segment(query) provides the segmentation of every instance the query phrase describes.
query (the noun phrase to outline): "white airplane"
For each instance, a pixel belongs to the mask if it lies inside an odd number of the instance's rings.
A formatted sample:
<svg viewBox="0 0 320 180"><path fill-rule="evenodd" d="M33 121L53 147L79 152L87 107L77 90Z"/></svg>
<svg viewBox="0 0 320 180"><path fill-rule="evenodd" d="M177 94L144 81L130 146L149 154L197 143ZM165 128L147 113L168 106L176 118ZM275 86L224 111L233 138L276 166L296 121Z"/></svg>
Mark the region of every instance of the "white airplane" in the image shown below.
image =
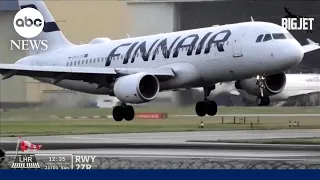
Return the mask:
<svg viewBox="0 0 320 180"><path fill-rule="evenodd" d="M272 102L282 102L290 100L297 99L304 96L309 95L316 93L320 93L320 74L288 74L279 78L274 76L272 79L268 79L264 81L265 85L264 93L271 97L265 101L262 100L260 96L260 90L256 86L256 81L254 78L250 79L240 80L235 81L216 84L216 90L209 95L209 100L217 96L222 93L227 93L235 95L239 95L247 100L252 101L256 101L258 106L268 106ZM202 88L196 88L196 91L203 92Z"/></svg>
<svg viewBox="0 0 320 180"><path fill-rule="evenodd" d="M270 95L270 99L262 99L259 97L259 93L252 85L249 80L239 80L235 82L235 87L242 97L250 101L256 101L258 106L268 106L271 100L273 102L286 101L296 99L304 96L309 95L320 92L320 75L316 74L287 74L286 79L280 79L276 80L276 76L275 79L270 81L266 80L265 83L266 88L264 89L266 94ZM236 91L232 91L233 94Z"/></svg>
<svg viewBox="0 0 320 180"><path fill-rule="evenodd" d="M44 28L40 35L32 39L47 39L49 48L45 51L40 50L35 54L32 50L29 56L20 59L14 64L0 64L0 72L5 80L15 75L31 77L40 81L53 84L57 86L76 91L93 94L115 96L123 103L113 108L113 118L117 121L125 120L129 121L133 119L135 114L133 107L125 103L137 104L152 101L160 91L164 91L185 88L204 87L204 100L197 103L195 109L198 116L213 115L217 114L217 103L208 100L209 93L215 88L215 83L249 78L259 75L267 79L270 75L277 76L282 76L283 72L295 66L303 59L304 53L319 49L319 45L312 42L302 47L297 40L293 38L287 30L278 25L266 22L246 22L189 30L116 40L111 40L107 38L96 38L88 44L74 45L66 39L58 27L43 1L36 0L24 1L19 0L19 8L34 8L42 13L45 23Z"/></svg>

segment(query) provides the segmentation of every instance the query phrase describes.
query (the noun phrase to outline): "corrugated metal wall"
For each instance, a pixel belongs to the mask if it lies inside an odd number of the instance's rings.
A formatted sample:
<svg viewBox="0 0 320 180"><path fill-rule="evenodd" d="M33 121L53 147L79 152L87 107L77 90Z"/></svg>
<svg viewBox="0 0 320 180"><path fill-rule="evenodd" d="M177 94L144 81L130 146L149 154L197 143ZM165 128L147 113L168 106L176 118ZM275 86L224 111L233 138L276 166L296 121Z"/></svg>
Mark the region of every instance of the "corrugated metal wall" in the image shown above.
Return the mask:
<svg viewBox="0 0 320 180"><path fill-rule="evenodd" d="M130 33L134 36L138 36L149 35L158 33L162 33L171 32L175 30L174 11L174 3L128 3L128 7L130 8L130 14L132 17L132 25L130 29Z"/></svg>

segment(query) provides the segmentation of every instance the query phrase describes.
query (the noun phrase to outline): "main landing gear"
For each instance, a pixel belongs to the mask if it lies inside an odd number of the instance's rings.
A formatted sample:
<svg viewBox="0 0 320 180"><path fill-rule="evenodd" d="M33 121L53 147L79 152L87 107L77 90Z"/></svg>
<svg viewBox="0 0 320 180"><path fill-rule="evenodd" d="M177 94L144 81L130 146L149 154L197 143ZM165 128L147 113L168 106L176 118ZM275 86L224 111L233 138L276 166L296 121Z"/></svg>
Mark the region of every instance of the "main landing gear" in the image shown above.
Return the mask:
<svg viewBox="0 0 320 180"><path fill-rule="evenodd" d="M134 108L132 107L133 106L127 105L124 103L122 103L121 106L115 106L113 109L113 119L116 121L122 121L124 119L128 121L134 120L133 119L135 115Z"/></svg>
<svg viewBox="0 0 320 180"><path fill-rule="evenodd" d="M265 89L264 80L265 78L262 76L257 76L257 85L259 86L260 92L260 97L259 95L256 99L256 102L258 106L268 106L270 104L270 100L269 96L264 96L264 87Z"/></svg>
<svg viewBox="0 0 320 180"><path fill-rule="evenodd" d="M205 116L207 113L209 116L213 116L216 115L217 111L217 105L215 101L211 101L207 98L209 95L211 91L215 89L215 85L207 87L204 87L204 101L198 101L195 107L196 114L201 117Z"/></svg>

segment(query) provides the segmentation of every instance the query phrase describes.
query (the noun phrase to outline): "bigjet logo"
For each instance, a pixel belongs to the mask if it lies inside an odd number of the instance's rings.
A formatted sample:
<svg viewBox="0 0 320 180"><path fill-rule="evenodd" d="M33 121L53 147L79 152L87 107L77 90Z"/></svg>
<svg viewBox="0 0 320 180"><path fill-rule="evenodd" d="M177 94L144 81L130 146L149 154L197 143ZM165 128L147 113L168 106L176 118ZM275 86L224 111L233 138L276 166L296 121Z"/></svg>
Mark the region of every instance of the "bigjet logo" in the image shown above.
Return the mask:
<svg viewBox="0 0 320 180"><path fill-rule="evenodd" d="M14 28L15 30L20 36L26 38L23 40L10 40L11 44L11 50L17 49L20 50L44 50L48 49L47 40L41 40L37 38L36 38L42 31L44 27L44 19L41 13L37 10L33 8L24 8L19 11L15 16L13 22Z"/></svg>
<svg viewBox="0 0 320 180"><path fill-rule="evenodd" d="M288 30L312 30L314 18L282 18L282 27L286 28Z"/></svg>
<svg viewBox="0 0 320 180"><path fill-rule="evenodd" d="M300 30L307 31L308 34L309 30L311 34L312 33L313 27L314 18L301 16L300 15L296 15L291 12L286 6L285 8L284 7L285 11L288 14L283 18L282 19L281 24L283 28L287 29L288 30Z"/></svg>

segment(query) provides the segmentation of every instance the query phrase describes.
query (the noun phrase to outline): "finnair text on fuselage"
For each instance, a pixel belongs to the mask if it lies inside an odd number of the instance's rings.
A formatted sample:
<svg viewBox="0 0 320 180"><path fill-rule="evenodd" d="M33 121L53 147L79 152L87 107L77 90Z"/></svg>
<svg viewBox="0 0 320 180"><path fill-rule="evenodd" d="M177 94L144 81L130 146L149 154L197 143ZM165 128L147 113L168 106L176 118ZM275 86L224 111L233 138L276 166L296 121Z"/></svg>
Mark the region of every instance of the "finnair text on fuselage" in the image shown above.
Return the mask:
<svg viewBox="0 0 320 180"><path fill-rule="evenodd" d="M218 48L216 49L220 52L224 51L224 43L228 40L231 35L231 30L223 30L218 33L211 36L207 43L205 43L208 38L213 32L208 32L202 37L197 34L192 34L185 37L179 36L174 38L174 41L169 46L167 38L161 39L157 39L150 44L152 44L148 51L146 45L147 41L139 42L128 43L124 43L114 48L110 53L107 59L105 66L110 66L112 58L123 55L116 50L123 48L127 48L126 53L124 54L123 64L127 64L131 56L131 63L133 63L138 53L140 53L143 60L148 61L151 54L152 56L152 60L155 60L156 55L159 54L159 48L162 53L164 58L167 59L170 57L171 51L173 54L172 58L177 58L181 49L186 48L187 50L187 55L189 56L193 55L194 47L196 50L194 54L195 55L201 54L203 48L205 47L204 54L209 54L212 46L213 45ZM189 41L189 44L184 42ZM198 46L195 45L199 42ZM137 45L137 47L134 51L134 49Z"/></svg>

